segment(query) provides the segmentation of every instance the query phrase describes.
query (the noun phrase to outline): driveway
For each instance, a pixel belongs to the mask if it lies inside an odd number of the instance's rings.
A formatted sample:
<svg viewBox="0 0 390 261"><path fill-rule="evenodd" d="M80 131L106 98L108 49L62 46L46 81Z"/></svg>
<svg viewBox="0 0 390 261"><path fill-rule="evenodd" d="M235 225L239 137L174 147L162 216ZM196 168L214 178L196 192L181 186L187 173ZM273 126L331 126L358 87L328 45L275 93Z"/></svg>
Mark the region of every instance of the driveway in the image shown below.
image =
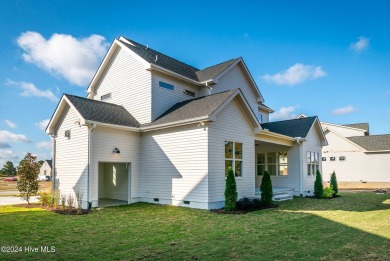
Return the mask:
<svg viewBox="0 0 390 261"><path fill-rule="evenodd" d="M8 205L23 204L27 203L27 201L23 200L19 197L14 196L11 196L7 197L0 197L0 206ZM30 199L30 203L35 203L39 202L38 198L40 197L38 196L32 196Z"/></svg>

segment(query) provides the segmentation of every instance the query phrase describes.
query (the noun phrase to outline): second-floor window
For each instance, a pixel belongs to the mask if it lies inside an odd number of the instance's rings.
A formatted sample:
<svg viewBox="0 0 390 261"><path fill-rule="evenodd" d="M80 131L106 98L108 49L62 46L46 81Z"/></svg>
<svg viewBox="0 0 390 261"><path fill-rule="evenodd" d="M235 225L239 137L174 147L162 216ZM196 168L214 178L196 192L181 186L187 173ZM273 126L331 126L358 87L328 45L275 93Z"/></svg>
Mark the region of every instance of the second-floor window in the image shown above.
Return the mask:
<svg viewBox="0 0 390 261"><path fill-rule="evenodd" d="M170 90L174 90L174 85L169 84L161 81L159 81L159 86L166 89Z"/></svg>
<svg viewBox="0 0 390 261"><path fill-rule="evenodd" d="M111 98L111 93L107 93L109 94L102 95L101 98L102 101L106 100Z"/></svg>

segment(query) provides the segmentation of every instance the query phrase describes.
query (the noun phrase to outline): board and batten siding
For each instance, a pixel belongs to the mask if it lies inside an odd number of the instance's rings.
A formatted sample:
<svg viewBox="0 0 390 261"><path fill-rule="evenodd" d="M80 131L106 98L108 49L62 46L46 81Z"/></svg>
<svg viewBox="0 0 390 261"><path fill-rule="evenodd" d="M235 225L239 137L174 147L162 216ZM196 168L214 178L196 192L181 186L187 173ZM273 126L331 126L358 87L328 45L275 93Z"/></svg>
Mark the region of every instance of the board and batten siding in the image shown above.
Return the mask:
<svg viewBox="0 0 390 261"><path fill-rule="evenodd" d="M321 124L323 129L327 128L336 132L340 134L345 137L359 136L363 136L365 135L364 132L366 131L357 129L344 126L336 126L332 124L322 123Z"/></svg>
<svg viewBox="0 0 390 261"><path fill-rule="evenodd" d="M95 88L96 89L94 99L97 100L101 100L101 96L107 94L111 93L111 98L104 101L120 105L121 105L128 110L130 114L142 124L151 122L151 72L145 69L144 65L125 50L124 50L119 47L111 59L102 77Z"/></svg>
<svg viewBox="0 0 390 261"><path fill-rule="evenodd" d="M373 182L390 182L390 153L365 153L363 149L353 145L349 142L329 131L326 135L329 145L323 148L323 157L326 157L326 161L322 161L323 169L323 181L329 181L331 173L335 170L338 182L349 182L358 183L363 181L368 183ZM335 161L330 161L330 157L335 157ZM345 157L345 161L340 161L340 157Z"/></svg>
<svg viewBox="0 0 390 261"><path fill-rule="evenodd" d="M90 182L91 186L91 196L92 206L97 206L99 191L98 193L99 185L99 162L104 163L130 163L130 195L128 195L128 202L137 202L139 197L140 175L139 171L140 151L140 138L141 136L139 132L135 132L97 126L91 133L92 149L92 177ZM116 147L120 150L120 154L114 154L112 150Z"/></svg>
<svg viewBox="0 0 390 261"><path fill-rule="evenodd" d="M152 121L156 119L160 116L170 108L177 103L187 100L196 98L199 91L199 87L173 77L156 72L152 72ZM160 81L174 86L174 90L169 90L158 85ZM191 91L195 93L195 97L190 96L183 93L183 90L187 90Z"/></svg>
<svg viewBox="0 0 390 261"><path fill-rule="evenodd" d="M140 201L181 206L185 206L204 209L208 209L208 167L207 146L208 132L207 128L194 124L184 126L153 131L142 133L141 144L141 184L140 191L141 197Z"/></svg>
<svg viewBox="0 0 390 261"><path fill-rule="evenodd" d="M75 193L78 191L83 193L83 207L86 207L87 194L88 156L88 128L85 126L79 126L74 123L80 120L79 116L74 109L68 106L63 113L62 118L57 125L56 152L55 151L56 157L55 163L56 171L56 184L61 194L75 198ZM70 138L65 137L65 131L70 129Z"/></svg>
<svg viewBox="0 0 390 261"><path fill-rule="evenodd" d="M293 188L295 194L299 194L300 188L300 168L299 164L300 160L299 152L299 148L298 143L291 147L283 146L274 144L260 143L256 148L256 155L259 153L287 151L287 158L288 176L271 176L271 179L273 187L286 188ZM257 169L256 171L256 189L259 189L261 184L261 180L263 176L257 175ZM257 160L257 155L256 157L256 162ZM256 168L257 166L257 161L256 163Z"/></svg>
<svg viewBox="0 0 390 261"><path fill-rule="evenodd" d="M258 108L257 97L255 93L250 85L251 84L247 78L244 74L244 70L241 64L237 64L227 72L219 79L217 84L213 86L212 93L213 94L229 90L234 89L240 88L243 94L255 115L258 113ZM208 90L205 86L200 93L201 97L202 96L208 95Z"/></svg>
<svg viewBox="0 0 390 261"><path fill-rule="evenodd" d="M236 177L237 190L238 194L238 198L255 196L255 152L254 131L252 126L235 98L221 111L217 114L216 121L209 124L208 152L209 164L209 209L220 208L224 206L224 193L226 180L225 175L225 141L241 142L243 146L242 177Z"/></svg>
<svg viewBox="0 0 390 261"><path fill-rule="evenodd" d="M320 134L316 127L312 125L312 127L309 131L305 139L307 140L303 143L302 167L303 165L303 194L304 196L309 195L313 195L314 187L315 175L310 175L310 177L307 173L307 152L314 152L319 153L319 169L321 173L321 174L323 178L322 165L322 160L321 162L322 154L322 147L320 138Z"/></svg>

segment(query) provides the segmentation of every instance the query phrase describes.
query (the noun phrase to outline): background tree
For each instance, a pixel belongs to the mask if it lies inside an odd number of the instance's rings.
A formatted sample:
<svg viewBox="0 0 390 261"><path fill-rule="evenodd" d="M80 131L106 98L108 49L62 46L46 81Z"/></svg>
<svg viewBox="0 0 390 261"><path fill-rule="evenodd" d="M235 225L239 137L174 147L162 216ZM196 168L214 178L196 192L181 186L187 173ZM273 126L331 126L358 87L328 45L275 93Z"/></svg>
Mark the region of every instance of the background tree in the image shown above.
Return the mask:
<svg viewBox="0 0 390 261"><path fill-rule="evenodd" d="M323 185L322 178L321 174L319 170L317 170L316 175L316 176L314 184L314 196L318 198L322 197L323 195L324 190Z"/></svg>
<svg viewBox="0 0 390 261"><path fill-rule="evenodd" d="M226 180L225 191L224 196L225 194L225 210L231 211L236 209L237 195L237 191L235 177L234 173L232 169L233 168L229 168L227 172L227 176Z"/></svg>
<svg viewBox="0 0 390 261"><path fill-rule="evenodd" d="M261 203L265 206L270 206L272 203L272 196L273 194L272 183L269 172L267 171L265 171L263 175L262 180L260 187L261 195Z"/></svg>
<svg viewBox="0 0 390 261"><path fill-rule="evenodd" d="M44 162L44 160L39 160L38 162L40 166L42 166Z"/></svg>
<svg viewBox="0 0 390 261"><path fill-rule="evenodd" d="M11 161L7 161L4 165L2 169L2 173L8 176L15 176L16 174L16 169Z"/></svg>
<svg viewBox="0 0 390 261"><path fill-rule="evenodd" d="M338 187L336 175L335 171L333 171L332 175L331 173L330 185L332 186L333 190L334 191L333 196L337 195L338 191Z"/></svg>
<svg viewBox="0 0 390 261"><path fill-rule="evenodd" d="M32 153L27 153L23 160L22 160L20 165L18 166L18 170L19 178L17 182L17 188L20 193L22 198L26 200L29 204L30 197L37 194L38 190L38 182L37 178L40 170L40 166L38 162L36 162L36 157L31 154Z"/></svg>

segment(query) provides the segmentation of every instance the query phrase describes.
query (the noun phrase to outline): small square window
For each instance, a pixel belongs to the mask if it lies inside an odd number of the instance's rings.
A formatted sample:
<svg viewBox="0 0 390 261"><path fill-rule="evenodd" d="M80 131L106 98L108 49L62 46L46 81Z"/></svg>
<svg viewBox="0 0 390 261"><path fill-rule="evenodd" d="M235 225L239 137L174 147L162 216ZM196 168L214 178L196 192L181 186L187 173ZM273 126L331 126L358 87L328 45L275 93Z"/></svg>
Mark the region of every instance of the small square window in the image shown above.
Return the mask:
<svg viewBox="0 0 390 261"><path fill-rule="evenodd" d="M111 93L107 93L109 94L102 95L101 98L102 102L104 100L106 100L111 98Z"/></svg>
<svg viewBox="0 0 390 261"><path fill-rule="evenodd" d="M339 161L345 161L346 159L346 157L344 156L340 156L339 159Z"/></svg>
<svg viewBox="0 0 390 261"><path fill-rule="evenodd" d="M328 159L326 157L322 157L322 161L326 161Z"/></svg>
<svg viewBox="0 0 390 261"><path fill-rule="evenodd" d="M335 161L336 158L334 157L330 157L330 161Z"/></svg>
<svg viewBox="0 0 390 261"><path fill-rule="evenodd" d="M170 84L163 82L160 81L159 84L159 86L169 90L174 90L174 86Z"/></svg>

